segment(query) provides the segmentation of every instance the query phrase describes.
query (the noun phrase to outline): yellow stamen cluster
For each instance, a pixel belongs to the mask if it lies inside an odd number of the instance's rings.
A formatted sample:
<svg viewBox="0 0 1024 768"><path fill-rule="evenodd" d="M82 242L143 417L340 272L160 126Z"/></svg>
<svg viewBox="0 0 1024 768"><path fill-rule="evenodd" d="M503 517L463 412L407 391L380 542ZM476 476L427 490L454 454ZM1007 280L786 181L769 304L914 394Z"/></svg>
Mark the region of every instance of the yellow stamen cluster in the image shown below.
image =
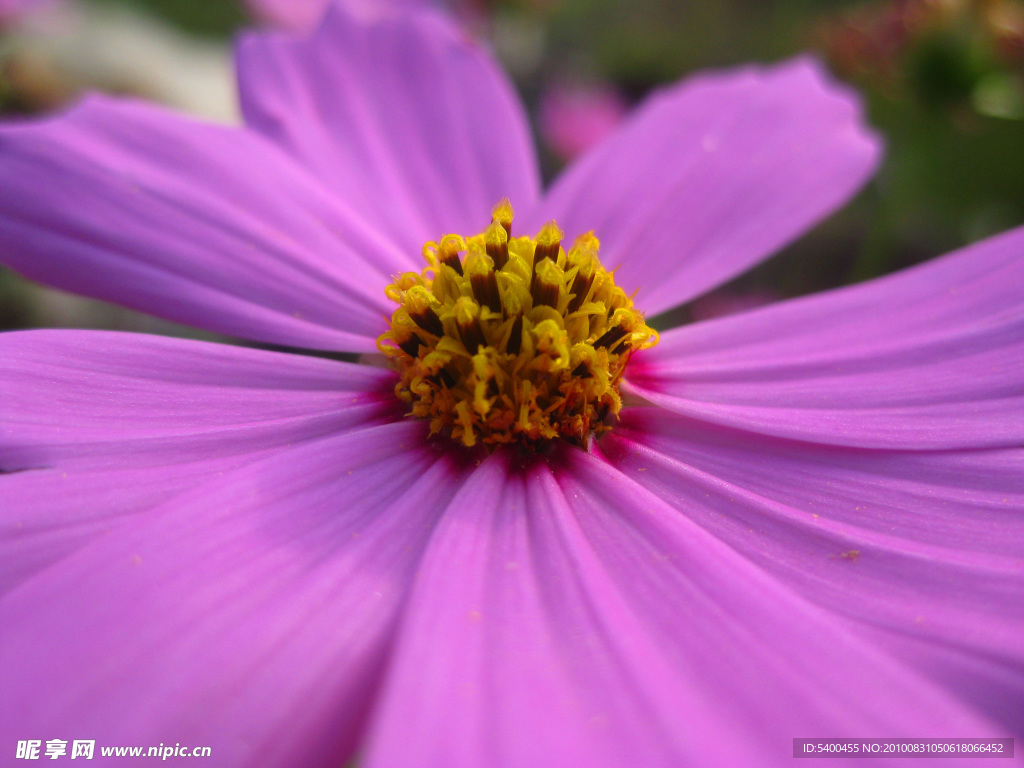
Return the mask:
<svg viewBox="0 0 1024 768"><path fill-rule="evenodd" d="M599 242L592 232L579 236L568 250L562 247L563 233L553 221L544 226L536 238L511 236L513 210L507 199L494 208L491 225L475 236L446 235L438 242L427 242L422 251L428 265L421 273L402 273L385 291L399 306L392 315L390 329L379 338L378 346L402 375L395 394L410 404L412 416L430 420L431 434L443 434L468 446L516 443L533 450L558 437L583 446L591 433L606 431L608 420L620 411L619 381L633 351L655 345L657 336L598 259Z"/></svg>

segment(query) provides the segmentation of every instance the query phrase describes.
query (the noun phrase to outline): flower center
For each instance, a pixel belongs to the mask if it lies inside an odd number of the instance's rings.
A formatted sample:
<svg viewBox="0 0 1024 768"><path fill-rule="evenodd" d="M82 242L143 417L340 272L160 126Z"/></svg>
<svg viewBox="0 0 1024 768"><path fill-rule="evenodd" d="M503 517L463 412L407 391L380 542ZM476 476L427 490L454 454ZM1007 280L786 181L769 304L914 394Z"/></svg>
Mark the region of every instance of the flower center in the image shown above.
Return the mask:
<svg viewBox="0 0 1024 768"><path fill-rule="evenodd" d="M544 226L536 238L511 236L513 209L506 198L493 209L493 220L483 233L468 237L452 234L424 245L423 254L428 266L420 273L402 273L385 291L399 305L377 345L401 374L395 394L411 405L411 416L429 419L431 434L443 434L468 446L512 444L535 450L558 437L583 446L591 434L609 430L608 421L622 409L618 387L632 352L655 345L657 336L598 259L599 242L592 232L579 236L568 250L562 247L563 233L553 221Z"/></svg>

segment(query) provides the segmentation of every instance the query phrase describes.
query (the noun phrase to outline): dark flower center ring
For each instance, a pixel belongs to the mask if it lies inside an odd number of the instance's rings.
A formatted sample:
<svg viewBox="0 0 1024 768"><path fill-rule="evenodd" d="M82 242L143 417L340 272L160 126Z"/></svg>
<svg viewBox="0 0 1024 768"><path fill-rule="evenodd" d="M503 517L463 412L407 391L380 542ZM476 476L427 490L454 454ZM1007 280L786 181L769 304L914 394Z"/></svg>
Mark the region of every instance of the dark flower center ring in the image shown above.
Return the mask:
<svg viewBox="0 0 1024 768"><path fill-rule="evenodd" d="M533 450L556 438L584 446L591 434L603 432L622 407L618 388L629 359L636 350L653 346L658 337L598 258L599 242L592 232L579 236L568 250L562 247L563 233L553 221L544 226L536 238L511 236L513 210L507 199L494 208L492 224L472 238L451 234L424 245L423 254L428 266L420 273L402 273L385 291L399 305L377 344L401 375L395 394L411 405L411 416L430 420L430 433L445 435L468 446L514 444Z"/></svg>

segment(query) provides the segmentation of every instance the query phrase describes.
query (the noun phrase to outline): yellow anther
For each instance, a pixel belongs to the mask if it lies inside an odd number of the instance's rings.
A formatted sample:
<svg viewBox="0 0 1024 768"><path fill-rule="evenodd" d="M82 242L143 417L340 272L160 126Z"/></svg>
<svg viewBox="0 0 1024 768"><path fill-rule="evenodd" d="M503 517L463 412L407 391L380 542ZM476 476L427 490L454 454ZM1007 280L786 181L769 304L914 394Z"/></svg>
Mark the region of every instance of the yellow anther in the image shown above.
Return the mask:
<svg viewBox="0 0 1024 768"><path fill-rule="evenodd" d="M536 266L541 260L546 259L557 260L561 242L564 237L564 233L558 226L556 222L550 221L543 226L536 239L535 260L534 262Z"/></svg>
<svg viewBox="0 0 1024 768"><path fill-rule="evenodd" d="M444 264L454 269L457 274L462 275L463 271L459 255L460 252L466 250L466 244L462 237L455 235L445 235L442 239L437 249L437 259L439 263Z"/></svg>
<svg viewBox="0 0 1024 768"><path fill-rule="evenodd" d="M476 354L480 347L485 346L487 342L481 325L480 308L476 301L467 297L461 297L454 303L453 314L464 344L470 354Z"/></svg>
<svg viewBox="0 0 1024 768"><path fill-rule="evenodd" d="M533 450L558 437L583 446L591 434L603 432L622 406L617 387L633 351L654 345L657 337L599 261L597 238L590 232L577 238L567 254L561 249L564 234L553 221L543 227L537 238L511 237L512 206L505 199L492 211L493 221L482 233L469 237L448 235L422 249L428 265L421 274L401 274L385 292L397 305L389 329L377 342L402 376L395 393L409 404L411 416L428 420L432 434L442 434L466 446L515 444Z"/></svg>
<svg viewBox="0 0 1024 768"><path fill-rule="evenodd" d="M499 314L502 310L502 305L499 286L490 256L477 252L472 252L466 257L465 268L465 274L469 281L471 292L481 306L486 306L492 311Z"/></svg>
<svg viewBox="0 0 1024 768"><path fill-rule="evenodd" d="M424 279L420 274L414 273L404 273L395 278L395 282L385 288L385 293L388 298L401 304L403 294L414 286L424 286Z"/></svg>
<svg viewBox="0 0 1024 768"><path fill-rule="evenodd" d="M567 332L555 321L548 319L537 324L534 329L534 335L536 339L536 349L537 355L531 364L544 371L560 370L568 368L570 361Z"/></svg>
<svg viewBox="0 0 1024 768"><path fill-rule="evenodd" d="M531 293L534 306L547 306L558 310L561 296L561 292L565 279L563 271L552 260L546 259L537 265L535 279Z"/></svg>
<svg viewBox="0 0 1024 768"><path fill-rule="evenodd" d="M576 268L577 270L569 290L572 296L568 304L568 312L575 312L581 307L588 295L594 280L595 273L600 267L596 251L587 250L573 254Z"/></svg>
<svg viewBox="0 0 1024 768"><path fill-rule="evenodd" d="M592 231L579 235L575 240L571 250L590 251L596 253L600 250L600 243L597 237L596 237Z"/></svg>
<svg viewBox="0 0 1024 768"><path fill-rule="evenodd" d="M501 225L506 233L507 237L511 238L511 227L514 215L512 206L507 196L497 204L492 211L492 221Z"/></svg>
<svg viewBox="0 0 1024 768"><path fill-rule="evenodd" d="M479 321L479 315L480 311L479 306L474 300L467 297L461 297L455 303L453 309L453 314L457 322L461 325L467 325Z"/></svg>
<svg viewBox="0 0 1024 768"><path fill-rule="evenodd" d="M505 266L509 259L508 235L507 232L500 223L494 222L485 229L484 236L487 254L491 257L496 269L500 269Z"/></svg>
<svg viewBox="0 0 1024 768"><path fill-rule="evenodd" d="M465 258L464 265L464 271L467 276L471 277L475 275L485 274L493 270L494 267L492 259L485 253L477 250L470 250Z"/></svg>
<svg viewBox="0 0 1024 768"><path fill-rule="evenodd" d="M433 296L425 286L415 286L405 293L405 306L409 315L416 324L422 329L437 336L443 335L443 328L434 308Z"/></svg>
<svg viewBox="0 0 1024 768"><path fill-rule="evenodd" d="M416 358L423 343L417 332L417 327L408 313L396 312L392 322L391 340L403 351L412 358ZM378 349L387 354L387 347L382 345L383 337L378 339Z"/></svg>

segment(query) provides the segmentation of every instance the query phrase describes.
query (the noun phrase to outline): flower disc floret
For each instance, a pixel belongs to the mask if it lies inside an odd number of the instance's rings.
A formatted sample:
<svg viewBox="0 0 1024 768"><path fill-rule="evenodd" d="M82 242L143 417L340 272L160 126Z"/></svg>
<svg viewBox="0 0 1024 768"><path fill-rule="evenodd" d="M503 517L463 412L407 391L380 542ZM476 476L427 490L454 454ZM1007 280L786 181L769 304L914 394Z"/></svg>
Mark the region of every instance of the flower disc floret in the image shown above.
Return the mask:
<svg viewBox="0 0 1024 768"><path fill-rule="evenodd" d="M507 199L495 206L490 226L473 237L450 234L425 244L422 251L427 264L422 272L398 275L385 293L399 305L392 315L390 327L377 344L402 375L395 394L410 404L412 416L429 420L431 433L445 435L467 446L517 444L532 450L558 438L583 446L591 434L603 432L622 407L618 388L627 363L634 351L655 345L658 337L598 258L599 242L592 232L579 236L568 250L562 247L563 232L551 221L534 237L512 237L513 210Z"/></svg>

